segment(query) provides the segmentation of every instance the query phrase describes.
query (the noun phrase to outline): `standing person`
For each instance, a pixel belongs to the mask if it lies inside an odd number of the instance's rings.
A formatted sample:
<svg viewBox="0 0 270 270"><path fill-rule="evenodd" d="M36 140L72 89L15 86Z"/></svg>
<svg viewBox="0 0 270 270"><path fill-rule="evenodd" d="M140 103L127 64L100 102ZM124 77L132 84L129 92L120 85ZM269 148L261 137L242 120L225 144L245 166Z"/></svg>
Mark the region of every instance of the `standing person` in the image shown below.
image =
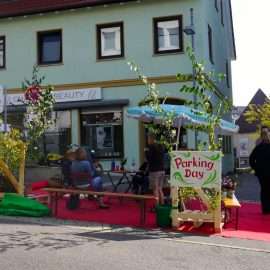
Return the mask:
<svg viewBox="0 0 270 270"><path fill-rule="evenodd" d="M75 153L77 159L72 162L71 170L71 174L73 179L73 185L76 187L80 187L91 186L94 190L95 191L99 192L103 191L103 187L102 178L98 176L96 178L95 175L95 171L93 170L93 166L87 158L87 153L85 149L83 148L78 148ZM103 202L103 197L99 197L99 207L104 209L109 207Z"/></svg>
<svg viewBox="0 0 270 270"><path fill-rule="evenodd" d="M255 170L255 175L258 177L261 188L261 201L262 213L265 214L270 214L270 168L269 170L270 164L270 140L268 131L264 130L261 133L261 141L255 148L252 152L249 159L250 164L251 168Z"/></svg>
<svg viewBox="0 0 270 270"><path fill-rule="evenodd" d="M262 126L261 128L260 139L259 137L256 141L256 146L260 144L262 140L261 137L262 139L262 133L264 132L268 132L269 130L267 126Z"/></svg>
<svg viewBox="0 0 270 270"><path fill-rule="evenodd" d="M156 139L154 134L149 134L148 137L148 149L146 152L146 158L148 162L149 177L149 181L152 187L153 187L153 191L154 195L158 198L158 203L160 204L164 204L164 199L163 188L165 175L164 166L164 153L162 145L158 144L155 139Z"/></svg>

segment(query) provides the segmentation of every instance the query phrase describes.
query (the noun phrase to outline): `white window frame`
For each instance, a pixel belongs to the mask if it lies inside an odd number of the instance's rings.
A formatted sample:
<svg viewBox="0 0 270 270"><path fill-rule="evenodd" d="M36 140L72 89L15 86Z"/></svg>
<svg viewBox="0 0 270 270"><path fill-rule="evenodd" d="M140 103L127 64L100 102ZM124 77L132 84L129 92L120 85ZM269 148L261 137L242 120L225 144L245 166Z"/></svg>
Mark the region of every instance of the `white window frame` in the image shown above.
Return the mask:
<svg viewBox="0 0 270 270"><path fill-rule="evenodd" d="M165 54L170 53L183 52L183 22L182 15L174 15L176 16L163 17L153 18L154 38L154 54ZM174 28L178 29L178 42L177 46L172 44L171 41L170 29L172 29ZM159 39L160 41L159 30L161 28L162 28L164 32L164 47L161 47L160 44Z"/></svg>
<svg viewBox="0 0 270 270"><path fill-rule="evenodd" d="M97 46L98 46L97 50L98 54L97 57L98 59L115 58L124 57L124 39L123 34L124 36L123 29L123 23L121 22L118 22L114 23L101 25L97 25ZM107 33L114 33L115 35L114 45L115 49L106 49L106 43L105 34Z"/></svg>

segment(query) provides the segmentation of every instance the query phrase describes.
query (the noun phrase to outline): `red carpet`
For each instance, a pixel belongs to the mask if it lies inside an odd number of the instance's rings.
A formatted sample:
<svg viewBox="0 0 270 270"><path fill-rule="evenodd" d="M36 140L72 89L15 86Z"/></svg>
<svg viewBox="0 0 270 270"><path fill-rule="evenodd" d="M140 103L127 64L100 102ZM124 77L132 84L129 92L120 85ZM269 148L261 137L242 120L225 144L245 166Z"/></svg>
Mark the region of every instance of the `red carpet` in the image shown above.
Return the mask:
<svg viewBox="0 0 270 270"><path fill-rule="evenodd" d="M99 209L96 201L88 201L87 199L81 200L81 208L74 211L67 210L65 206L66 199L62 199L59 203L58 218L67 219L89 221L115 225L120 225L138 227L140 226L140 216L139 205L133 200L124 199L121 203L118 199L110 199L109 201L110 209ZM257 240L270 241L270 215L261 215L260 205L257 203L244 202L239 212L239 226L238 230L235 230L234 223L228 224L223 230L221 234L216 234L225 237L232 237ZM194 228L192 224L185 224L177 230L183 232L189 232L197 234L212 235L214 234L213 228L210 224L206 224L198 228ZM147 211L147 215L145 228L151 229L157 227L155 214L149 210L153 206L153 202L148 204Z"/></svg>
<svg viewBox="0 0 270 270"><path fill-rule="evenodd" d="M80 208L75 210L70 211L66 207L66 198L59 200L58 216L57 214L57 218L76 220L86 221L90 221L108 224L115 225L122 225L136 227L140 227L140 210L139 203L136 203L134 200L124 199L121 201L117 198L104 199L104 202L111 207L108 209L98 209L98 203L94 200L82 199L80 203ZM147 209L146 221L145 228L156 228L156 218L155 213L150 212L150 208L154 206L154 201L152 202L148 202Z"/></svg>
<svg viewBox="0 0 270 270"><path fill-rule="evenodd" d="M234 237L248 239L267 241L270 241L270 215L261 215L261 208L259 203L242 202L242 206L239 211L239 227L237 231L233 228L232 224L230 224L222 231L221 235L225 237Z"/></svg>

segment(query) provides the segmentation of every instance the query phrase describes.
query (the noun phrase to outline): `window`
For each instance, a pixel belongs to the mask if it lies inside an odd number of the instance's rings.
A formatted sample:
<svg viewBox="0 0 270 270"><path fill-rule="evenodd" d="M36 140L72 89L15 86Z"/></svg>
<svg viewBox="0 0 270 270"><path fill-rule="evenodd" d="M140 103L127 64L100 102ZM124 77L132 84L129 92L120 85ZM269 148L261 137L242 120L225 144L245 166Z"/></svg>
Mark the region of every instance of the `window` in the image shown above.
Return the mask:
<svg viewBox="0 0 270 270"><path fill-rule="evenodd" d="M214 0L215 4L215 7L218 12L218 0Z"/></svg>
<svg viewBox="0 0 270 270"><path fill-rule="evenodd" d="M174 17L156 18L155 18L153 22L154 26L154 53L157 54L161 54L173 52L182 52L183 50L183 46L182 23L182 16L172 16Z"/></svg>
<svg viewBox="0 0 270 270"><path fill-rule="evenodd" d="M212 64L214 64L213 55L213 47L212 34L212 30L209 24L208 26L208 38L209 54L209 59Z"/></svg>
<svg viewBox="0 0 270 270"><path fill-rule="evenodd" d="M95 150L95 156L98 158L123 158L123 122L122 120L123 116L122 111L114 110L116 111L100 112L91 112L83 111L81 115L82 137L82 144L90 148L91 149Z"/></svg>
<svg viewBox="0 0 270 270"><path fill-rule="evenodd" d="M41 65L51 64L62 63L62 31L60 30L52 30L54 31L38 32L38 64Z"/></svg>
<svg viewBox="0 0 270 270"><path fill-rule="evenodd" d="M223 0L220 0L220 4L221 18L221 22L224 27L224 19L223 6Z"/></svg>
<svg viewBox="0 0 270 270"><path fill-rule="evenodd" d="M4 36L0 36L0 68L5 68L6 64L6 53L5 42L5 38Z"/></svg>
<svg viewBox="0 0 270 270"><path fill-rule="evenodd" d="M124 57L124 42L123 23L121 22L117 22L119 23L114 23L102 25L97 25L97 54L98 59L115 58Z"/></svg>
<svg viewBox="0 0 270 270"><path fill-rule="evenodd" d="M231 136L220 135L219 137L222 139L222 150L223 154L231 154L232 152L232 140Z"/></svg>
<svg viewBox="0 0 270 270"><path fill-rule="evenodd" d="M229 71L229 64L227 60L226 62L226 79L227 87L230 88L230 84Z"/></svg>

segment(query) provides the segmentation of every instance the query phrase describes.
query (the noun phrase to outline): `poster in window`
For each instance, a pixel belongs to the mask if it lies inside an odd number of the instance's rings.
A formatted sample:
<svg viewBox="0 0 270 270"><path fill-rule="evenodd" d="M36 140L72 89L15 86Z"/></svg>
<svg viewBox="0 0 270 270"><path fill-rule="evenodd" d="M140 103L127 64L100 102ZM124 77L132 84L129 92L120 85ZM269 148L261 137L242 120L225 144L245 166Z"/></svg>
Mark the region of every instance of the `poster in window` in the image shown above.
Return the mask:
<svg viewBox="0 0 270 270"><path fill-rule="evenodd" d="M113 142L112 127L110 126L106 126L104 127L97 127L96 130L97 149L102 150L108 148L112 148L113 146Z"/></svg>
<svg viewBox="0 0 270 270"><path fill-rule="evenodd" d="M248 149L248 138L240 138L239 141L239 155L240 157L244 157L249 156Z"/></svg>

